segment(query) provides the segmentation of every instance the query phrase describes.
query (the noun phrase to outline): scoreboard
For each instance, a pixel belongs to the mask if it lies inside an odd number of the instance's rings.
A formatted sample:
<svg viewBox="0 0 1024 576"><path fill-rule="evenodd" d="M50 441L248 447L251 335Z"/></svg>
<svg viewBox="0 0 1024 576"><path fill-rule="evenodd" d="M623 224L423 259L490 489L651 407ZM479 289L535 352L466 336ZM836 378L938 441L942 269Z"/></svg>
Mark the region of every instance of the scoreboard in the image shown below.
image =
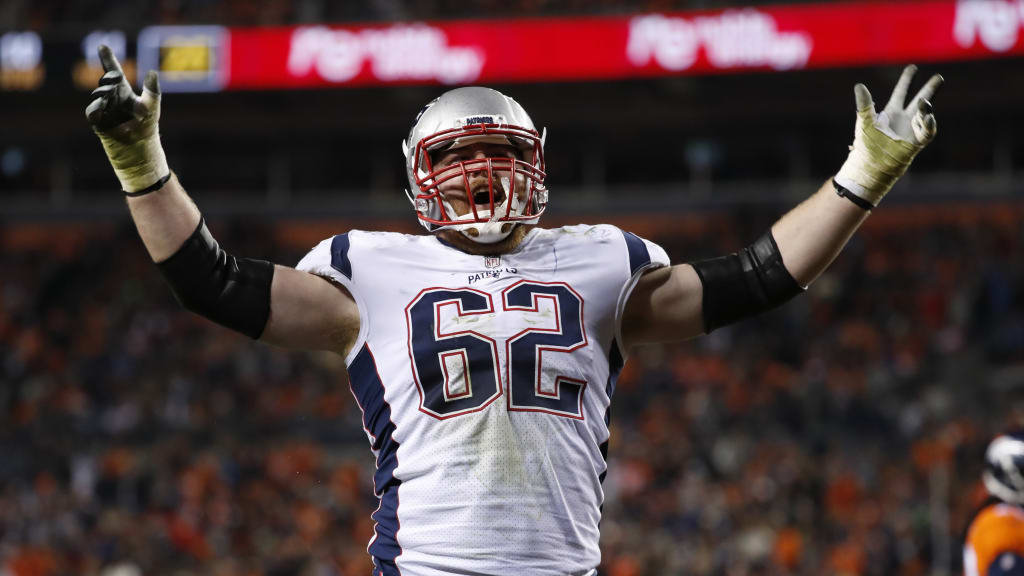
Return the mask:
<svg viewBox="0 0 1024 576"><path fill-rule="evenodd" d="M0 33L0 91L23 91L72 86L91 91L102 72L96 56L96 46L107 43L122 62L129 79L138 82L137 70L159 70L162 89L168 92L295 89L338 86L405 84L459 84L588 80L839 67L984 59L1024 55L1024 0L913 0L891 3L871 1L781 5L599 17L568 17L494 20L243 28L212 26L157 26L141 29L134 41L122 30L94 30L79 41L48 41L32 30Z"/></svg>
<svg viewBox="0 0 1024 576"><path fill-rule="evenodd" d="M227 29L217 26L161 26L145 28L140 34L138 41L138 67L144 70L156 69L161 74L161 86L167 86L172 91L186 91L193 92L216 91L223 89L228 68L226 60L229 33Z"/></svg>

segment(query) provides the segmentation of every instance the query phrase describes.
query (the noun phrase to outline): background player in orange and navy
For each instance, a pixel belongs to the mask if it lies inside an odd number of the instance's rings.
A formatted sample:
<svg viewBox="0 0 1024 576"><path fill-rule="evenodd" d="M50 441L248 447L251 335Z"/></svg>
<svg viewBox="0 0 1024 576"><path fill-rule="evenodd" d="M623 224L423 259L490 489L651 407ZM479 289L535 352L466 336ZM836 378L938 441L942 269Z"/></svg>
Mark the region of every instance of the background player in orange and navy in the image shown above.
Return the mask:
<svg viewBox="0 0 1024 576"><path fill-rule="evenodd" d="M986 452L986 463L983 478L984 484L992 498L977 514L968 528L964 550L964 576L1024 576L1024 431L999 436L991 442Z"/></svg>

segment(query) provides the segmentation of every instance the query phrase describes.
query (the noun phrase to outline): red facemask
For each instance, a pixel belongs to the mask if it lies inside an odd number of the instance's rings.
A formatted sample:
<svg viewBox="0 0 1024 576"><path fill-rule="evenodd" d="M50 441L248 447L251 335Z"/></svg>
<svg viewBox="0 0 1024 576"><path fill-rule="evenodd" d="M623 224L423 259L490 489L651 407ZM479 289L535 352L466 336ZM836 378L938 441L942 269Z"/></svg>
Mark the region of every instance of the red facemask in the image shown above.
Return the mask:
<svg viewBox="0 0 1024 576"><path fill-rule="evenodd" d="M545 176L541 136L536 131L515 126L495 124L476 124L443 131L422 138L415 147L416 184L420 190L413 200L420 220L437 227L455 228L464 231L475 228L477 232L468 234L480 242L494 242L506 236L512 227L501 223L535 223L547 205L547 190L543 184ZM437 168L431 154L441 150L449 150L480 141L515 145L526 160L506 156L475 158L453 162ZM460 216L453 211L440 188L451 189L446 184L457 179L470 207L469 212Z"/></svg>

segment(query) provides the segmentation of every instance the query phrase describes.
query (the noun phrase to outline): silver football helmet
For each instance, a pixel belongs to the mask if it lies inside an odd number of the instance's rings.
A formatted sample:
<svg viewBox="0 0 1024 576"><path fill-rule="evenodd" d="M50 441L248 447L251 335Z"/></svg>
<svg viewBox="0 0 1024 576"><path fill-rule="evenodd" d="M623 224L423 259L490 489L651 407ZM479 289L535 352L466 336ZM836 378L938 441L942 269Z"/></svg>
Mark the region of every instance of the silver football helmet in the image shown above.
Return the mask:
<svg viewBox="0 0 1024 576"><path fill-rule="evenodd" d="M430 232L446 229L456 229L477 242L492 243L507 237L517 223L535 224L545 209L548 199L543 148L546 134L538 133L526 111L514 100L495 90L482 87L464 87L448 91L425 106L418 115L407 139L402 142L410 188L406 191L421 224ZM465 158L435 167L442 153L477 143L510 145L516 148L515 156ZM468 212L458 215L445 195L454 192L467 201Z"/></svg>
<svg viewBox="0 0 1024 576"><path fill-rule="evenodd" d="M992 495L1005 502L1024 505L1024 432L1006 434L996 437L989 445L986 451L986 460L983 481L986 488Z"/></svg>

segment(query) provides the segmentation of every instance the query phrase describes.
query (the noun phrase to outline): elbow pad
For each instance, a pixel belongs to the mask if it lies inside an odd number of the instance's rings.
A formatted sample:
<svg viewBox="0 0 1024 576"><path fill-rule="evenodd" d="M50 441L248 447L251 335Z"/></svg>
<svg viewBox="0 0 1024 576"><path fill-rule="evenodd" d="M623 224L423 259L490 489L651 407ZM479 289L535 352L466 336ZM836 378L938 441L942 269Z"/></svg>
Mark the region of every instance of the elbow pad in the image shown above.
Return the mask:
<svg viewBox="0 0 1024 576"><path fill-rule="evenodd" d="M275 266L267 261L237 258L223 251L207 229L203 218L195 231L173 255L157 265L182 306L217 323L256 339L262 334L270 314L270 292Z"/></svg>
<svg viewBox="0 0 1024 576"><path fill-rule="evenodd" d="M784 266L777 244L769 231L750 246L728 256L699 261L692 264L701 280L703 288L702 312L707 334L717 328L766 311L784 303L802 292L804 288L799 285Z"/></svg>

